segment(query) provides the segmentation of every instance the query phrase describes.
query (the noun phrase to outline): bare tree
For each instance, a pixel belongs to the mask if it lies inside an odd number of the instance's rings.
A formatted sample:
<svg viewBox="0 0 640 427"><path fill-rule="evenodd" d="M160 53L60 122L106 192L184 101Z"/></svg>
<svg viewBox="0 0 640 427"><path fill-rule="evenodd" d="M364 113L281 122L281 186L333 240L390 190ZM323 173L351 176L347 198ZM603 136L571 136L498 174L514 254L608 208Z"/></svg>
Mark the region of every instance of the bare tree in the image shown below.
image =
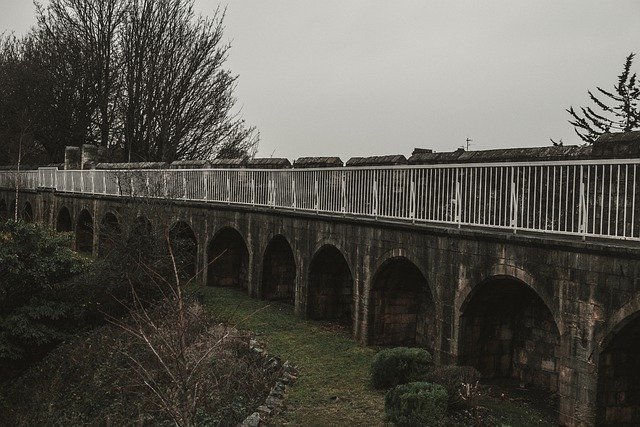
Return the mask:
<svg viewBox="0 0 640 427"><path fill-rule="evenodd" d="M124 123L125 146L132 159L170 161L187 158L212 158L223 148L232 146L243 152L250 151L257 141L255 129L246 127L233 111L236 100L233 94L237 77L223 68L230 45L222 43L224 12L218 9L212 18L195 17L192 0L132 0L122 38L125 90L122 108Z"/></svg>
<svg viewBox="0 0 640 427"><path fill-rule="evenodd" d="M47 47L57 50L66 48L70 43L76 45L79 49L81 63L73 65L81 66L85 81L91 83L84 88L89 96L90 120L91 118L88 140L96 140L103 146L112 146L114 134L117 134L115 105L120 92L120 75L118 71L121 58L117 50L119 30L124 18L127 2L120 0L52 0L46 8L38 4L38 16L39 28L49 37Z"/></svg>

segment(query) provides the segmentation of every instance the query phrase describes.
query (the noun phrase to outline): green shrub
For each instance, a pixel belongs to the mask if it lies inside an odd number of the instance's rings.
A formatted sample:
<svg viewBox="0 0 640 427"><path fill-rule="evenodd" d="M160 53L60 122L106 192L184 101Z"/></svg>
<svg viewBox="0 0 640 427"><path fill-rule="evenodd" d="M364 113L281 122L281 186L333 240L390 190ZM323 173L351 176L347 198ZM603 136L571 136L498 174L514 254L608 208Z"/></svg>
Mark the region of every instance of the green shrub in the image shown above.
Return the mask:
<svg viewBox="0 0 640 427"><path fill-rule="evenodd" d="M36 358L61 341L74 326L73 303L62 299L64 282L85 269L87 261L69 248L69 236L58 233L42 225L10 221L0 222L0 377L8 375L32 359Z"/></svg>
<svg viewBox="0 0 640 427"><path fill-rule="evenodd" d="M413 381L423 380L427 373L432 360L431 354L427 351L423 349L415 348L397 347L380 351L375 357L371 366L371 378L372 386L377 389L389 388L399 384L402 384Z"/></svg>
<svg viewBox="0 0 640 427"><path fill-rule="evenodd" d="M411 382L411 383L400 385L388 391L385 397L385 407L386 419L398 426L435 426L440 424L445 414L447 407L447 391L441 385L425 382Z"/></svg>
<svg viewBox="0 0 640 427"><path fill-rule="evenodd" d="M445 388L449 397L449 407L454 408L460 405L463 400L461 396L467 383L473 385L479 380L481 376L480 372L475 368L468 366L462 366L448 365L434 368L427 376L427 381L441 385Z"/></svg>

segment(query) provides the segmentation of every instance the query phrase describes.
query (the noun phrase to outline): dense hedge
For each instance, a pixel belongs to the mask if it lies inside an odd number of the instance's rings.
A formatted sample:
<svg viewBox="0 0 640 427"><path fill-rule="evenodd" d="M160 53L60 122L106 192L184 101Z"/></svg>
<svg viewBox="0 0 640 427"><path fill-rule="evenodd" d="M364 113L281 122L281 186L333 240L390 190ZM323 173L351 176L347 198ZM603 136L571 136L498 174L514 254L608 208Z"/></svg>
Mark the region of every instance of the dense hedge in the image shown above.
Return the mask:
<svg viewBox="0 0 640 427"><path fill-rule="evenodd" d="M412 426L435 426L440 424L446 412L448 399L446 390L441 385L425 382L413 382L400 385L388 391L385 397L385 410L387 421L391 422L398 426Z"/></svg>
<svg viewBox="0 0 640 427"><path fill-rule="evenodd" d="M380 351L375 357L371 366L371 382L373 387L377 389L389 388L396 385L414 381L423 380L429 369L432 359L431 355L427 350L416 348L397 347Z"/></svg>
<svg viewBox="0 0 640 427"><path fill-rule="evenodd" d="M426 380L430 382L442 385L446 390L448 394L449 400L448 406L451 408L459 407L462 402L462 398L461 393L466 384L474 385L480 379L481 375L477 369L469 366L463 366L448 365L436 367L427 374Z"/></svg>

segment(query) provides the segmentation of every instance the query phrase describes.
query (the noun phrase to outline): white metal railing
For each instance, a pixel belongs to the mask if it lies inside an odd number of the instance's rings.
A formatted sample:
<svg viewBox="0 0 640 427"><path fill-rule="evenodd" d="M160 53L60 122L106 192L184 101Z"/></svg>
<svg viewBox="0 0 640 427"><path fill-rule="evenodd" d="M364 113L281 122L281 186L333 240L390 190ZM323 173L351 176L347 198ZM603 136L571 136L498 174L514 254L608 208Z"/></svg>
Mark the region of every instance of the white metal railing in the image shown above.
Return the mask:
<svg viewBox="0 0 640 427"><path fill-rule="evenodd" d="M34 190L38 187L39 179L37 170L26 170L24 171L8 170L6 171L0 171L0 188L21 189L29 189Z"/></svg>
<svg viewBox="0 0 640 427"><path fill-rule="evenodd" d="M50 187L62 192L203 201L305 211L341 216L371 217L421 223L439 223L459 227L463 225L577 235L640 240L640 214L637 202L640 159L616 160L406 166L271 170L249 169L131 170L90 170L58 171L43 168L33 176L31 171L22 172L21 188ZM16 172L0 172L0 185L11 188L15 185Z"/></svg>

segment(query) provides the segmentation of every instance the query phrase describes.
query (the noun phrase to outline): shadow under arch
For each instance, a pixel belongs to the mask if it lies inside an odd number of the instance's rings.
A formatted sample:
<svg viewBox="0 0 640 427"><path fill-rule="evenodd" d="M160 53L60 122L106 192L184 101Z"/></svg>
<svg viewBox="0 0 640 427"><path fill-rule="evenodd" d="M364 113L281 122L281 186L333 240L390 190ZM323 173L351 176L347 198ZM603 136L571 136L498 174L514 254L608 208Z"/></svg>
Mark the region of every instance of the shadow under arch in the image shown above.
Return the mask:
<svg viewBox="0 0 640 427"><path fill-rule="evenodd" d="M405 256L395 256L385 260L378 268L372 282L369 306L369 342L374 345L391 346L418 346L433 350L436 338L435 305L433 295L425 277L417 266Z"/></svg>
<svg viewBox="0 0 640 427"><path fill-rule="evenodd" d="M34 221L34 216L33 209L31 204L28 200L23 206L23 208L21 212L21 218L24 222L31 223Z"/></svg>
<svg viewBox="0 0 640 427"><path fill-rule="evenodd" d="M61 232L71 232L73 228L72 222L71 215L67 207L63 206L58 212L56 219L56 231Z"/></svg>
<svg viewBox="0 0 640 427"><path fill-rule="evenodd" d="M178 220L172 224L169 230L169 240L178 271L182 278L189 281L195 278L197 271L197 258L198 244L196 235L191 226L186 221Z"/></svg>
<svg viewBox="0 0 640 427"><path fill-rule="evenodd" d="M207 246L207 285L210 286L248 288L248 278L249 254L246 243L241 235L235 228L226 226L217 231Z"/></svg>
<svg viewBox="0 0 640 427"><path fill-rule="evenodd" d="M117 242L119 242L122 236L122 230L119 221L115 214L111 212L107 212L100 223L99 234L99 251L101 256L109 253L115 246Z"/></svg>
<svg viewBox="0 0 640 427"><path fill-rule="evenodd" d="M277 234L269 240L263 256L261 283L261 294L263 299L270 300L281 300L290 303L295 303L296 264L293 250L288 240L281 234Z"/></svg>
<svg viewBox="0 0 640 427"><path fill-rule="evenodd" d="M483 280L470 291L460 307L458 353L459 363L477 368L485 378L511 378L517 380L522 387L533 386L556 392L559 385L560 343L561 337L560 328L556 321L551 309L534 288L518 278L507 275L496 275Z"/></svg>
<svg viewBox="0 0 640 427"><path fill-rule="evenodd" d="M612 316L612 325L608 329L599 347L597 363L596 411L596 425L632 426L640 425L640 294Z"/></svg>
<svg viewBox="0 0 640 427"><path fill-rule="evenodd" d="M94 233L93 219L88 210L84 209L80 212L76 225L75 247L76 251L84 253L92 254L93 250L93 231Z"/></svg>
<svg viewBox="0 0 640 427"><path fill-rule="evenodd" d="M309 266L308 289L308 316L313 319L337 321L342 324L352 326L354 306L353 277L348 263L342 252L335 246L331 244L323 244L313 255Z"/></svg>

